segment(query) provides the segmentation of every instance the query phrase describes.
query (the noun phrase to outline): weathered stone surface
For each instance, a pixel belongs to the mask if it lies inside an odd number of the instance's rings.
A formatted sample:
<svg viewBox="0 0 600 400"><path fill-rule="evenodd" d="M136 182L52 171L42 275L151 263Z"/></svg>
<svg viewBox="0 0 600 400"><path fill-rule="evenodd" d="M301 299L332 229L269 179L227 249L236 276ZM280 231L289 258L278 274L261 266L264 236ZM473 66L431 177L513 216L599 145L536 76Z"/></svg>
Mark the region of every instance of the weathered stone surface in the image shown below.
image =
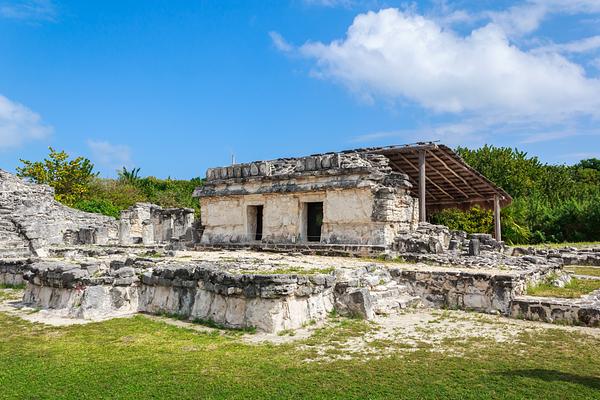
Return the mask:
<svg viewBox="0 0 600 400"><path fill-rule="evenodd" d="M408 193L412 186L405 174L392 172L387 158L380 155L368 155L357 153L344 154L311 156L297 159L285 159L249 164L250 175L245 175L242 164L242 178L217 176L214 169L208 169L206 184L195 191L195 195L201 198L203 234L202 243L213 244L248 243L256 239L248 213L249 206L263 205L263 243L295 243L306 242L305 204L311 202L323 202L324 214L321 235L321 243L377 245L390 243L399 230L414 228L418 219L416 202Z"/></svg>
<svg viewBox="0 0 600 400"><path fill-rule="evenodd" d="M19 238L20 242L19 247L28 249L29 254L44 256L48 246L63 244L105 244L116 243L118 238L118 225L114 218L75 210L65 206L54 200L54 191L50 186L28 183L5 171L0 170L0 223L0 248L13 247L2 238L1 232L15 231L13 238Z"/></svg>
<svg viewBox="0 0 600 400"><path fill-rule="evenodd" d="M194 223L194 210L189 208L163 208L154 204L146 203L138 203L128 209L121 212L120 225L120 244L128 245L133 244L140 244L149 245L159 243L169 243L174 240L192 242L197 240L197 236L196 227Z"/></svg>
<svg viewBox="0 0 600 400"><path fill-rule="evenodd" d="M479 239L475 238L471 238L469 242L469 256L479 256L480 254L480 243Z"/></svg>

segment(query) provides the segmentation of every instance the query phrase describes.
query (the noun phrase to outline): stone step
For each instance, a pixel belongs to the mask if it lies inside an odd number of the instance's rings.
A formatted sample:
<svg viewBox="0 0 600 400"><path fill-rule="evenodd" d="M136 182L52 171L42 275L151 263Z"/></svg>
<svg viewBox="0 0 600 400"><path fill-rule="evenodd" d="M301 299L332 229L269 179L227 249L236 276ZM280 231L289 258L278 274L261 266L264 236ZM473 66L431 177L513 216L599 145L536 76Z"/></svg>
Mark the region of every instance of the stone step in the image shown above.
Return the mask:
<svg viewBox="0 0 600 400"><path fill-rule="evenodd" d="M32 255L28 249L23 249L19 251L6 251L0 250L0 257L1 259L12 258L26 258Z"/></svg>
<svg viewBox="0 0 600 400"><path fill-rule="evenodd" d="M412 308L417 307L421 305L421 301L419 297L413 296L407 294L403 294L396 297L390 298L383 300L377 301L374 305L374 312L379 315L392 313L397 312L403 309Z"/></svg>
<svg viewBox="0 0 600 400"><path fill-rule="evenodd" d="M27 243L24 241L19 237L13 237L7 240L0 241L0 249L10 249L22 247L28 247Z"/></svg>
<svg viewBox="0 0 600 400"><path fill-rule="evenodd" d="M1 220L0 221L0 229L16 229L15 225L11 221Z"/></svg>

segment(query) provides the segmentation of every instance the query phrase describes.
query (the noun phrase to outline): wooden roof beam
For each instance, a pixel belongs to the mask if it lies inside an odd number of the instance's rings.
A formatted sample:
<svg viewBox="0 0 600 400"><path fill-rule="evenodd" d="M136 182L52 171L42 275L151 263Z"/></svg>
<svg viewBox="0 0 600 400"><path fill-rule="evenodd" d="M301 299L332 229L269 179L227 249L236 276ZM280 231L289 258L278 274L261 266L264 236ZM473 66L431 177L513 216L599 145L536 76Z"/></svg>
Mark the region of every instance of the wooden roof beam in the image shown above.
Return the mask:
<svg viewBox="0 0 600 400"><path fill-rule="evenodd" d="M390 158L390 163L399 170L399 171L404 172L402 168L396 163L392 160ZM411 191L414 195L414 191L415 189L418 185L415 183L413 178L409 175L408 175L410 180L413 181L413 188ZM435 200L437 200L437 197L427 190L427 195L429 196ZM415 192L418 193L418 192L419 191Z"/></svg>
<svg viewBox="0 0 600 400"><path fill-rule="evenodd" d="M447 196L453 199L455 198L455 197L451 195L434 182L428 177L426 177L427 182L431 184L441 192ZM408 163L411 167L417 171L417 173L419 172L419 168L416 166L409 160L401 154L398 154L404 161ZM402 170L401 167L400 170Z"/></svg>
<svg viewBox="0 0 600 400"><path fill-rule="evenodd" d="M452 174L463 182L475 195L480 196L482 195L470 184L462 177L451 168L450 168L446 162L445 162L433 152L428 152L429 156L430 155L440 163L447 170Z"/></svg>

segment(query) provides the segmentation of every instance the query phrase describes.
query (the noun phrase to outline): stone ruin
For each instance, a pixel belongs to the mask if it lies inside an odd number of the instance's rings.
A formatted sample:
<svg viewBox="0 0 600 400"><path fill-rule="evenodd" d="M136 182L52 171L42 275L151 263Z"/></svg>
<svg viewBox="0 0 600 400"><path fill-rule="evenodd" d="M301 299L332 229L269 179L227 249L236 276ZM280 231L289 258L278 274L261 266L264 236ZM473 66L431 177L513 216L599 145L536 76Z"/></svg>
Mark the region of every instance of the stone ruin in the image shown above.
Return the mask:
<svg viewBox="0 0 600 400"><path fill-rule="evenodd" d="M0 257L33 256L47 257L49 247L64 245L100 245L107 246L141 244L148 245L195 240L194 209L164 209L156 205L139 203L122 212L119 220L114 218L97 214L84 212L67 207L54 199L54 190L49 186L30 183L0 169Z"/></svg>
<svg viewBox="0 0 600 400"><path fill-rule="evenodd" d="M295 329L313 321L324 320L330 312L370 319L416 306L457 308L553 322L561 321L595 326L600 320L600 292L572 301L525 297L527 286L549 280L563 286L571 277L563 271L563 264L600 265L600 249L544 251L510 248L487 234L470 235L421 221L420 201L414 197L414 178L389 167L398 161L391 156L353 152L248 164L208 170L206 185L196 191L202 206L202 225L195 221L192 209L166 209L142 202L122 212L119 219L78 211L55 202L51 187L28 183L0 170L0 285L26 285L21 306L25 305L64 317L97 320L140 312L175 315L192 320L208 321L232 328L253 328L268 332Z"/></svg>

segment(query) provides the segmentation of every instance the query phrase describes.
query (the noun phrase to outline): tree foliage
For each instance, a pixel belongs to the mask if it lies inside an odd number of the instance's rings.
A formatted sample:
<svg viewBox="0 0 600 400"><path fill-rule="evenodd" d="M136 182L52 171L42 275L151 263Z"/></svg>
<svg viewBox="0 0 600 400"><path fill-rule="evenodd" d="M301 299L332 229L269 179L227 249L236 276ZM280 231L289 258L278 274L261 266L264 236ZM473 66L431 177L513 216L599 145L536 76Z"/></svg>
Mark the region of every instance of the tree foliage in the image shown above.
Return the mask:
<svg viewBox="0 0 600 400"><path fill-rule="evenodd" d="M465 161L493 182L507 191L513 198L513 203L502 211L502 222L503 236L509 243L533 243L575 241L596 241L600 239L600 160L596 159L583 160L573 166L561 165L550 165L543 163L536 157L529 157L527 153L512 148L487 146L475 150L459 147L457 151ZM431 217L434 222L447 224L454 229L461 229L470 232L491 232L493 222L486 213L479 209L473 209L466 212L455 210L446 210Z"/></svg>
<svg viewBox="0 0 600 400"><path fill-rule="evenodd" d="M34 162L21 159L22 166L17 167L17 175L28 179L33 182L40 184L47 184L54 188L56 199L68 205L72 205L83 198L88 194L89 184L92 179L97 175L93 171L94 166L87 158L79 157L71 160L65 151L58 152L51 147L48 148L50 152L47 158L42 161L38 161Z"/></svg>

